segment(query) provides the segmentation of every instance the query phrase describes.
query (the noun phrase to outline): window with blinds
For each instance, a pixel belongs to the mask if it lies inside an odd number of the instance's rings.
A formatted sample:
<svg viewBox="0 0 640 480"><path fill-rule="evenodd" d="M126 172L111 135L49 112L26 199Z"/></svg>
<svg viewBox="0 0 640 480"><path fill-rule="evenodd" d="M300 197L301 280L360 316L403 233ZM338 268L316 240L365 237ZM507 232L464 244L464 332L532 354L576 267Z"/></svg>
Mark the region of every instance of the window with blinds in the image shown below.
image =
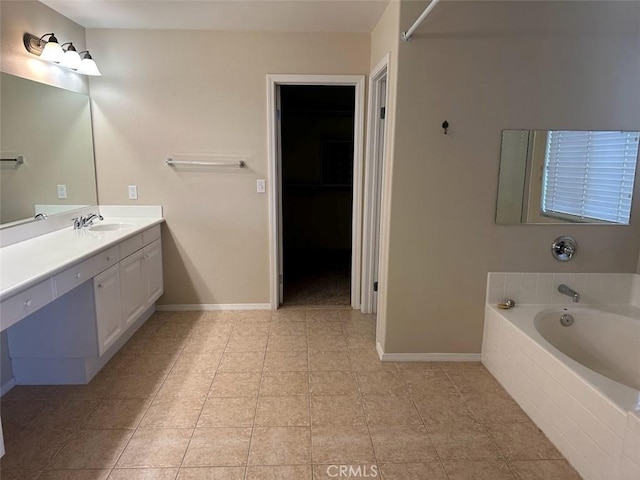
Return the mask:
<svg viewBox="0 0 640 480"><path fill-rule="evenodd" d="M594 221L629 224L636 165L639 146L640 132L601 131L549 131L547 140L542 190L542 211L544 215L573 221L590 222Z"/></svg>

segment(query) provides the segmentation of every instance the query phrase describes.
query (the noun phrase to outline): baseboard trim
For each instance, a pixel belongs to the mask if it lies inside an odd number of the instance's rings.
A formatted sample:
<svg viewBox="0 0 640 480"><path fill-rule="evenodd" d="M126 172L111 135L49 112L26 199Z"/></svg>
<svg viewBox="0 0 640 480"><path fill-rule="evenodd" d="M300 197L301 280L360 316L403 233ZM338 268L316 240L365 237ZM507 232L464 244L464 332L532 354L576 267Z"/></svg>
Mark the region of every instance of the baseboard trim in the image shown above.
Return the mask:
<svg viewBox="0 0 640 480"><path fill-rule="evenodd" d="M0 387L0 396L4 396L7 393L14 387L16 386L15 378L11 378L10 380Z"/></svg>
<svg viewBox="0 0 640 480"><path fill-rule="evenodd" d="M156 311L214 311L237 310L271 310L271 305L267 303L252 303L250 304L184 304L162 305L156 305Z"/></svg>
<svg viewBox="0 0 640 480"><path fill-rule="evenodd" d="M379 343L375 345L381 361L404 362L479 362L481 359L481 353L384 353Z"/></svg>

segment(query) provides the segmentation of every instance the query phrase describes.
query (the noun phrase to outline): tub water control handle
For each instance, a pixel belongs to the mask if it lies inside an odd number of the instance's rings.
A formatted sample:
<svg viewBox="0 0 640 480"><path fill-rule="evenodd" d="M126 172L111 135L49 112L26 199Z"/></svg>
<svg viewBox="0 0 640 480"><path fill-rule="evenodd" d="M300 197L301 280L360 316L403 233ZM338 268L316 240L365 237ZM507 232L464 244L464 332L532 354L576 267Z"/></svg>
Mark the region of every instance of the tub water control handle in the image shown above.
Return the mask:
<svg viewBox="0 0 640 480"><path fill-rule="evenodd" d="M577 250L577 242L572 237L566 236L561 236L556 239L553 243L551 249L552 254L555 259L561 261L570 261L575 254Z"/></svg>

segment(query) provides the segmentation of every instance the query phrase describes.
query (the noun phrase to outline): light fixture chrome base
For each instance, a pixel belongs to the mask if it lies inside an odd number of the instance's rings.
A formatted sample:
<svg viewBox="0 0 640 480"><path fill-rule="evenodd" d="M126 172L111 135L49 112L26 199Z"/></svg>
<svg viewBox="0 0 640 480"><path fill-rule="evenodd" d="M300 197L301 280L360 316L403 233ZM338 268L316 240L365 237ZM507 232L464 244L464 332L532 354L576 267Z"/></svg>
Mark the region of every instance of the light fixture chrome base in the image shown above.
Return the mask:
<svg viewBox="0 0 640 480"><path fill-rule="evenodd" d="M554 258L559 261L570 261L575 254L577 250L577 242L572 237L568 236L561 236L556 239L553 243L551 247L551 251Z"/></svg>
<svg viewBox="0 0 640 480"><path fill-rule="evenodd" d="M45 46L48 42L37 37L29 33L25 33L23 37L23 42L26 49L31 53L37 56L40 56Z"/></svg>

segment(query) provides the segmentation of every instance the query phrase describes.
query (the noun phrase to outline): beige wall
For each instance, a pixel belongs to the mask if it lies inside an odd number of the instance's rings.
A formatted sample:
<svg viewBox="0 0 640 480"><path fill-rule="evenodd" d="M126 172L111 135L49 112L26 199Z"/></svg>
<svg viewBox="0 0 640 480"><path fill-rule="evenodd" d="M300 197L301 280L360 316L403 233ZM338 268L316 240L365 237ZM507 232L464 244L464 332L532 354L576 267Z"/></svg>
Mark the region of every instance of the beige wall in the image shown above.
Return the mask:
<svg viewBox="0 0 640 480"><path fill-rule="evenodd" d="M387 300L385 312L387 326L385 352L480 352L486 272L490 271L597 272L634 272L640 247L640 195L636 195L630 226L538 225L498 226L494 223L501 129L640 129L640 55L640 5L636 2L444 2L438 5L410 43L400 43ZM550 256L550 243L561 234L573 235L580 245L576 258L568 263L559 263ZM406 29L420 13L427 2L410 2L401 3L401 29ZM451 124L446 136L440 126L445 119Z"/></svg>
<svg viewBox="0 0 640 480"><path fill-rule="evenodd" d="M71 41L79 52L85 49L85 29L79 25L39 2L31 0L12 1L2 0L0 4L0 58L1 70L6 73L71 90L88 94L88 81L86 76L79 75L67 69L40 60L25 49L23 42L23 33L30 33L36 36L40 36L46 33L55 33L60 43Z"/></svg>
<svg viewBox="0 0 640 480"><path fill-rule="evenodd" d="M88 30L87 39L93 55L100 60L103 77L91 79L99 200L100 204L136 204L127 199L127 185L136 184L139 188L139 204L159 204L163 206L166 223L163 236L165 292L160 304L226 304L269 303L268 195L256 194L256 179L267 178L266 74L367 74L369 69L370 38L368 34L317 34L185 31ZM163 163L168 155L178 153L229 153L250 155L247 169L172 169Z"/></svg>

